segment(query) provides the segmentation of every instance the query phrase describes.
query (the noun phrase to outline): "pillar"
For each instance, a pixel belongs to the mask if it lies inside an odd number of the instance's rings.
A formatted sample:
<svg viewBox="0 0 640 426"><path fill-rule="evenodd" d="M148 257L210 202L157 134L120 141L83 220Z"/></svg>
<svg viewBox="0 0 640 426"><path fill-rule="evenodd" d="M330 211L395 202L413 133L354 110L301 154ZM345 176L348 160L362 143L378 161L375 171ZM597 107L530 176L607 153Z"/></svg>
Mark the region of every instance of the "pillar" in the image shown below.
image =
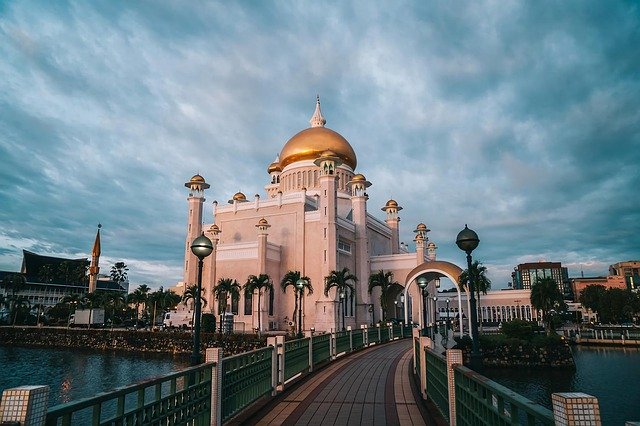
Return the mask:
<svg viewBox="0 0 640 426"><path fill-rule="evenodd" d="M553 415L556 426L598 426L602 425L600 415L598 399L588 394L577 392L570 392L568 393L553 393L552 397Z"/></svg>
<svg viewBox="0 0 640 426"><path fill-rule="evenodd" d="M14 388L3 390L1 402L0 403L0 423L18 422L22 425L44 425L48 406L49 386L22 386Z"/></svg>
<svg viewBox="0 0 640 426"><path fill-rule="evenodd" d="M191 251L190 247L193 240L202 234L202 226L203 204L205 200L203 192L211 186L205 182L205 179L198 174L193 176L189 182L185 183L185 187L189 188L188 204L189 208L185 250L185 254L184 275L183 280L186 285L192 285L196 283L197 265L198 261L196 257Z"/></svg>
<svg viewBox="0 0 640 426"><path fill-rule="evenodd" d="M449 412L450 426L456 426L456 411L455 388L455 365L463 365L463 355L461 350L457 349L450 349L446 351L447 379L448 384L449 406Z"/></svg>
<svg viewBox="0 0 640 426"><path fill-rule="evenodd" d="M222 424L221 418L222 414L222 366L223 350L220 348L207 348L205 352L205 363L215 363L212 369L211 386L211 411L210 424L213 425L218 426Z"/></svg>

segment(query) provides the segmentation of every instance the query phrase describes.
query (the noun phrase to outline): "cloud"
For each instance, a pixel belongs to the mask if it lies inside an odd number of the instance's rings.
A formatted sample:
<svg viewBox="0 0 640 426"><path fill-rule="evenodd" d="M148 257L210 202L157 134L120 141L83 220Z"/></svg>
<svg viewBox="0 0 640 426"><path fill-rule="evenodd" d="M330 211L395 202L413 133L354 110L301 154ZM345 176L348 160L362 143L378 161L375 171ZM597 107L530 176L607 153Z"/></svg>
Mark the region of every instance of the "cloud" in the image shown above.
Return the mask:
<svg viewBox="0 0 640 426"><path fill-rule="evenodd" d="M615 3L487 1L464 6L408 1L385 5L366 2L318 4L276 3L272 4L80 2L6 3L0 11L0 157L0 248L0 269L17 270L21 247L61 254L89 253L98 221L104 224L105 258L128 261L132 281L165 286L180 279L186 218L185 181L198 171L211 183L205 215L211 216L210 200L226 201L234 192L263 193L267 166L289 138L307 125L316 92L321 95L328 126L344 135L358 153L358 168L372 183L369 211L376 212L391 196L403 205L401 241L410 242L417 222L427 222L441 258L461 262L463 258L453 241L466 222L480 234L481 244L475 255L487 265L495 287L505 286L512 268L524 259L557 260L602 275L608 264L633 257L640 249L637 239L640 139L640 97L639 8L635 4Z"/></svg>

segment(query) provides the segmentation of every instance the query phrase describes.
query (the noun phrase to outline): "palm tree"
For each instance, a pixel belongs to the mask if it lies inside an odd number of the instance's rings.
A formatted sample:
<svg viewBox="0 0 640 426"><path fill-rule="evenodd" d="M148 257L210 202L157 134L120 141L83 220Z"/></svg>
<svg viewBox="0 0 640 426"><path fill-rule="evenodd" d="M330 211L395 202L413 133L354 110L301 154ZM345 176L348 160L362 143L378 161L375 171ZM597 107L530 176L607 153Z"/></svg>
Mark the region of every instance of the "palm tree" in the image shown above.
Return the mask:
<svg viewBox="0 0 640 426"><path fill-rule="evenodd" d="M344 302L347 297L353 297L353 293L355 292L355 285L357 281L357 277L349 272L348 268L344 267L341 271L331 271L329 275L325 277L325 285L324 292L325 296L329 296L329 291L332 287L336 287L337 295L340 295L341 302L343 303L342 310L342 328L344 332L345 327L344 320L346 304Z"/></svg>
<svg viewBox="0 0 640 426"><path fill-rule="evenodd" d="M491 289L491 280L486 276L487 268L477 261L474 261L471 265L471 276L473 279L475 294L477 302L477 306L478 318L482 318L481 314L480 295L481 293L486 295L487 291ZM458 280L462 291L465 291L469 280L469 274L466 268L460 275ZM480 321L480 325L482 328L482 321ZM468 299L466 303L470 303Z"/></svg>
<svg viewBox="0 0 640 426"><path fill-rule="evenodd" d="M9 310L11 317L14 317L13 323L15 323L15 318L16 302L18 299L17 293L24 289L27 283L25 276L21 274L16 273L12 274L9 274L4 277L0 283L0 286L4 287L7 291L7 293L12 293L7 299L9 303Z"/></svg>
<svg viewBox="0 0 640 426"><path fill-rule="evenodd" d="M185 307L187 306L190 301L192 305L191 309L192 311L192 320L191 324L194 325L195 313L195 308L194 310L195 302L198 297L198 285L191 285L186 288L182 296L182 301ZM207 299L203 296L206 289L201 289L200 296L200 300L204 308L207 304Z"/></svg>
<svg viewBox="0 0 640 426"><path fill-rule="evenodd" d="M288 271L281 280L281 288L285 294L287 289L289 286L293 286L295 299L294 306L294 311L292 317L294 321L298 322L300 317L298 310L302 308L302 297L306 288L308 294L313 294L313 288L309 277L305 276L301 276L301 272L297 271ZM301 278L304 282L302 289L298 290L297 283ZM298 329L302 331L301 324L298 324ZM300 307L298 302L300 297Z"/></svg>
<svg viewBox="0 0 640 426"><path fill-rule="evenodd" d="M562 309L565 305L562 293L559 289L557 284L553 278L549 277L542 278L538 278L531 288L530 298L532 307L542 312L543 320L545 324L545 328L547 335L551 335L551 324L554 311Z"/></svg>
<svg viewBox="0 0 640 426"><path fill-rule="evenodd" d="M148 295L150 305L153 301L154 308L153 313L154 322L157 316L157 311L159 308L162 318L166 312L166 311L173 308L181 302L182 298L174 292L170 290L165 291L162 286L158 290Z"/></svg>
<svg viewBox="0 0 640 426"><path fill-rule="evenodd" d="M103 303L105 309L111 309L111 325L113 326L115 320L116 314L116 310L120 309L125 306L126 302L126 298L122 292L118 291L109 291L104 294Z"/></svg>
<svg viewBox="0 0 640 426"><path fill-rule="evenodd" d="M387 304L388 298L393 288L400 286L400 284L393 280L393 272L380 270L379 272L372 274L369 279L368 291L370 295L375 287L380 287L381 291L380 298L380 303L383 313L383 320L387 320L387 313L388 309Z"/></svg>
<svg viewBox="0 0 640 426"><path fill-rule="evenodd" d="M228 303L227 301L230 296L233 301L239 299L241 287L237 280L229 278L220 278L217 284L213 289L215 297L219 303L219 308L220 322L219 327L220 333L222 333L223 317L227 309Z"/></svg>
<svg viewBox="0 0 640 426"><path fill-rule="evenodd" d="M26 296L11 296L13 308L13 326L15 326L19 311L20 312L29 313L31 304Z"/></svg>
<svg viewBox="0 0 640 426"><path fill-rule="evenodd" d="M258 335L261 331L261 314L262 310L261 305L261 291L266 290L273 291L273 284L269 275L265 274L260 274L259 276L251 275L250 274L244 286L245 293L245 297L249 297L249 295L252 295L257 289L258 293Z"/></svg>
<svg viewBox="0 0 640 426"><path fill-rule="evenodd" d="M125 263L120 261L121 262L117 262L111 267L110 274L112 281L119 285L121 283L126 281L128 277L127 276L128 268Z"/></svg>

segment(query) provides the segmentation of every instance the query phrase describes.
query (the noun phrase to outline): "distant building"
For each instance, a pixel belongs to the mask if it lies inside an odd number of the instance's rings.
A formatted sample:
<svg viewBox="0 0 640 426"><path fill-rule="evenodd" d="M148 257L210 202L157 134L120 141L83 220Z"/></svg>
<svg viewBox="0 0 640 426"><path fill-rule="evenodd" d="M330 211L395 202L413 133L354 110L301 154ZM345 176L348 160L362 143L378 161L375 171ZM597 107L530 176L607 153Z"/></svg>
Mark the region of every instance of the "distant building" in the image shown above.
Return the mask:
<svg viewBox="0 0 640 426"><path fill-rule="evenodd" d="M574 296L574 301L578 302L580 295L585 288L590 285L601 285L607 288L618 288L625 289L628 287L623 276L611 275L604 277L589 277L571 278L570 281Z"/></svg>
<svg viewBox="0 0 640 426"><path fill-rule="evenodd" d="M513 287L515 290L528 289L535 283L538 278L552 278L557 284L559 289L563 295L564 300L573 300L573 292L569 281L567 268L562 266L560 262L536 262L534 263L524 263L517 266L512 274Z"/></svg>
<svg viewBox="0 0 640 426"><path fill-rule="evenodd" d="M23 259L20 272L0 271L0 283L9 275L18 274L24 276L26 283L23 289L17 292L15 296L25 296L32 306L38 304L45 308L52 307L67 295L89 293L92 286L98 290L120 291L127 294L129 285L128 281L117 283L111 280L109 276L98 274L98 260L100 252L99 230L93 248L91 263L87 258L71 259L41 255L23 249ZM11 294L11 290L0 285L0 294L7 296Z"/></svg>
<svg viewBox="0 0 640 426"><path fill-rule="evenodd" d="M624 277L625 282L628 289L632 291L637 292L640 288L640 261L627 261L623 262L619 262L610 266L609 269L609 275L613 276L617 276Z"/></svg>

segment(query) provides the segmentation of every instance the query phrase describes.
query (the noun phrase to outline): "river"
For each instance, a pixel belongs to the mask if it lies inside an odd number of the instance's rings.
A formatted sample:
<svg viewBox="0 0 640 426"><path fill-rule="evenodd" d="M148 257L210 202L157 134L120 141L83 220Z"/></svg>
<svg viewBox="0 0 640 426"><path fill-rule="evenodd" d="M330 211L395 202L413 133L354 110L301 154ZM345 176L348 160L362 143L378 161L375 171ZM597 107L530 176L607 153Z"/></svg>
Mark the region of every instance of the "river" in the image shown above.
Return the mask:
<svg viewBox="0 0 640 426"><path fill-rule="evenodd" d="M0 391L14 386L44 384L51 386L49 406L86 397L115 388L174 371L188 366L187 356L174 357L170 355L141 354L85 350L21 348L0 347ZM484 375L551 409L550 394L554 392L581 391L598 397L604 425L623 425L626 420L640 420L640 393L637 388L640 377L640 349L631 348L587 347L575 346L573 350L577 370L535 369L485 369Z"/></svg>
<svg viewBox="0 0 640 426"><path fill-rule="evenodd" d="M625 421L640 420L640 393L638 389L640 380L640 348L599 347L573 346L573 353L576 365L576 370L542 369L514 369L485 368L483 374L499 383L544 406L551 409L551 393L572 391L585 393L598 397L603 425L624 425Z"/></svg>

